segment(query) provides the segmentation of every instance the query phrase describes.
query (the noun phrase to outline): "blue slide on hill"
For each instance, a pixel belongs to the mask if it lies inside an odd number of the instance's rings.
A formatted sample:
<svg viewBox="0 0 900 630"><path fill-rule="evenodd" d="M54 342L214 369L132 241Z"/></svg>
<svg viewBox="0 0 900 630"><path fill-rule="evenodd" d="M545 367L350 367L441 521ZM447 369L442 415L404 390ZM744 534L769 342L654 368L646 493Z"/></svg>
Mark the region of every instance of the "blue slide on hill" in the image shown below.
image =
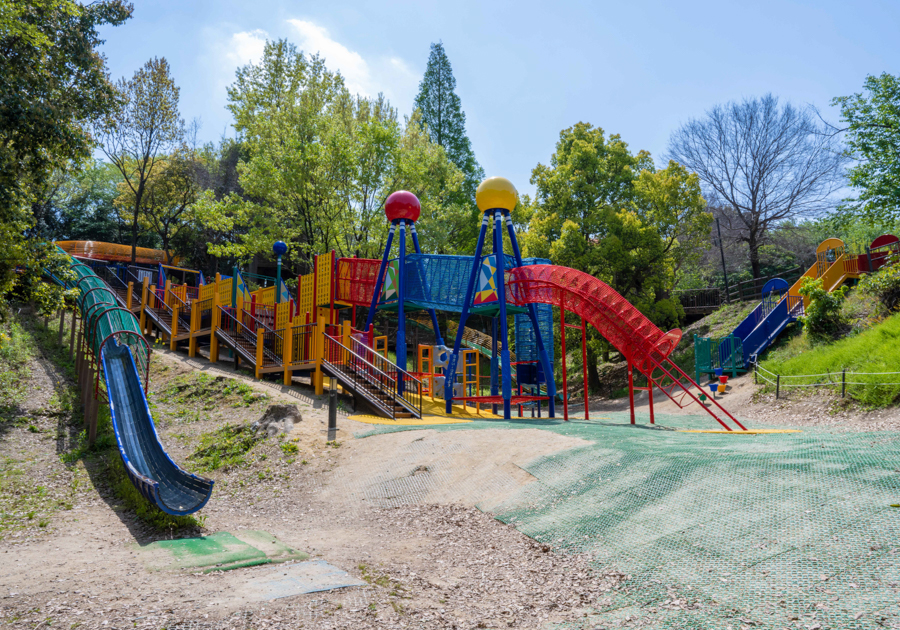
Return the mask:
<svg viewBox="0 0 900 630"><path fill-rule="evenodd" d="M804 314L803 301L799 296L789 295L789 284L782 279L776 278L767 282L762 291L762 299L753 311L726 337L718 339L695 337L695 355L696 377L699 382L701 373L713 373L717 369L734 374L749 369L751 364L778 336L788 324L795 321Z"/></svg>
<svg viewBox="0 0 900 630"><path fill-rule="evenodd" d="M157 434L137 368L130 348L112 340L102 349L101 356L113 426L118 447L128 475L133 484L146 498L168 514L183 515L192 513L203 507L210 498L214 482L187 472L176 465L164 450Z"/></svg>

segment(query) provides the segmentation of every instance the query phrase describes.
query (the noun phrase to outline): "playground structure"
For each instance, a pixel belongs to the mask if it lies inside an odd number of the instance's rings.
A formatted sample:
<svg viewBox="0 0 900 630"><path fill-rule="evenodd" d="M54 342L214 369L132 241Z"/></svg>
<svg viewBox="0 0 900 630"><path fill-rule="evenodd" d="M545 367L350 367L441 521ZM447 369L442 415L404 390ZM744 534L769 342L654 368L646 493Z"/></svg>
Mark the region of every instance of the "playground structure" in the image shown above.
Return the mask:
<svg viewBox="0 0 900 630"><path fill-rule="evenodd" d="M857 255L850 253L842 240L835 238L826 239L817 247L815 263L792 285L779 278L769 280L762 289L762 299L755 309L727 336L720 338L694 337L696 381L700 381L702 374L718 374L729 372L734 376L749 369L785 328L804 314L810 300L800 295L800 289L807 278L822 280L824 290L831 292L843 286L847 281L860 278L862 274L874 272L886 265L900 261L900 239L893 235L882 235L875 239L865 252Z"/></svg>
<svg viewBox="0 0 900 630"><path fill-rule="evenodd" d="M89 258L75 265L92 266L119 308L136 318L140 334L154 334L173 350L184 344L190 356L197 356L201 346L209 346L209 360L216 362L226 350L235 364L249 367L257 378L276 373L289 385L296 374L308 374L317 394L323 394L325 377L335 380L344 390L367 402L377 413L390 419L422 417L422 396L441 399L449 415L457 403L479 410L487 405L511 419L514 408L540 411L545 404L549 417L556 417L553 307L560 308L560 324L582 332L582 366L586 373L587 325L599 331L627 361L632 423L635 391L661 391L680 407L696 402L725 429L744 427L714 400L702 405L697 384L668 359L682 336L679 330L663 332L610 287L592 276L538 259L523 259L509 213L518 199L514 186L502 177L483 181L476 199L483 216L475 256L423 255L415 232L420 203L410 192L395 192L384 205L390 225L387 245L381 259L337 258L334 251L314 257L312 272L299 278L295 296L286 299L273 285L250 291L237 268L230 277L218 274L207 283L201 273L174 267L120 264L122 253L102 244L67 244L71 250L110 259ZM420 312L409 320L433 329L436 344L415 349L416 371L407 368L406 319L412 311ZM378 311L397 312L396 363L388 360L387 337L374 335L374 315ZM435 312L460 313L452 347L445 346ZM563 417L568 420L567 350L564 335L560 337ZM491 318L489 334L465 326L472 313ZM479 354L490 358L490 392L483 394ZM357 329L356 306L368 307L368 321ZM635 387L635 370L647 378L646 387ZM489 226L492 230L492 252L483 252ZM571 313L580 318L580 326L565 321ZM504 237L508 237L513 253L503 252ZM391 256L395 235L398 242L396 258ZM413 253L407 253L407 234L412 242ZM651 395L650 422L654 421Z"/></svg>

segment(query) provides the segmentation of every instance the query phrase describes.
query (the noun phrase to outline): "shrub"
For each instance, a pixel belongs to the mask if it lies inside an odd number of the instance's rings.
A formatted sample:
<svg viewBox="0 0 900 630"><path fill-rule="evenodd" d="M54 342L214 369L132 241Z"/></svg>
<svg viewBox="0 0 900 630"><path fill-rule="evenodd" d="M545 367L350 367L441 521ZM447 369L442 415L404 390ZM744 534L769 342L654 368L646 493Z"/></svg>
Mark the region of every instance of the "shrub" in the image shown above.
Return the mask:
<svg viewBox="0 0 900 630"><path fill-rule="evenodd" d="M804 330L812 341L817 342L831 341L843 333L847 326L846 319L842 312L842 305L849 287L845 286L831 292L825 290L821 279L814 279L807 277L799 290L799 294L812 300L802 319Z"/></svg>
<svg viewBox="0 0 900 630"><path fill-rule="evenodd" d="M889 312L900 309L900 263L883 267L876 272L865 276L860 282L859 287L861 291L878 298L884 308Z"/></svg>

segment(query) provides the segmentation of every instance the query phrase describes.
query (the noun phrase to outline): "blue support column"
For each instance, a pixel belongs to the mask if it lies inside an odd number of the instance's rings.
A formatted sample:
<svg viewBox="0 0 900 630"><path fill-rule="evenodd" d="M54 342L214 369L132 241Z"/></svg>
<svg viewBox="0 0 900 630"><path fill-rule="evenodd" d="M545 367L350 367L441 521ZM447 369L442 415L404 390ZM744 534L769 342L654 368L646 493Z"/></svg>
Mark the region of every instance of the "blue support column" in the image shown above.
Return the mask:
<svg viewBox="0 0 900 630"><path fill-rule="evenodd" d="M404 372L407 368L407 350L405 336L405 266L406 232L405 220L400 220L399 227L398 285L398 328L396 340L396 363ZM403 394L404 388L402 373L397 374L397 394Z"/></svg>
<svg viewBox="0 0 900 630"><path fill-rule="evenodd" d="M488 223L488 214L484 213L470 275L464 300L457 333L452 354L445 372L448 377L445 381L445 405L446 413L451 414L452 408L453 380L448 375L455 375L458 363L463 333L473 296L477 275L480 270L482 251Z"/></svg>
<svg viewBox="0 0 900 630"><path fill-rule="evenodd" d="M556 392L553 368L544 344L538 321L536 308L534 304L528 304L528 309L529 317L534 328L536 342L547 385L548 403L548 415L551 419L555 417L555 398ZM508 213L506 216L506 223L512 246L517 267L523 265L521 253L517 240L511 217Z"/></svg>
<svg viewBox="0 0 900 630"><path fill-rule="evenodd" d="M490 370L490 394L495 397L499 392L498 376L499 370L499 363L500 357L498 351L498 320L496 316L491 319L491 332L492 340ZM497 405L492 405L492 413L497 414Z"/></svg>
<svg viewBox="0 0 900 630"><path fill-rule="evenodd" d="M497 208L494 212L494 249L497 261L497 278L498 296L500 309L499 318L500 337L503 341L501 353L501 373L503 405L503 417L511 420L511 383L507 309L505 279L505 261L503 253L503 211Z"/></svg>
<svg viewBox="0 0 900 630"><path fill-rule="evenodd" d="M436 338L436 345L445 345L440 331L435 309L428 309L431 318L434 331ZM422 253L419 243L415 226L413 223L410 227L411 235L413 240L415 251L418 255Z"/></svg>
<svg viewBox="0 0 900 630"><path fill-rule="evenodd" d="M387 263L389 257L396 226L392 223L389 230L388 239L380 265L372 300L365 326L363 330L368 331L373 322L377 304L379 299L383 284Z"/></svg>

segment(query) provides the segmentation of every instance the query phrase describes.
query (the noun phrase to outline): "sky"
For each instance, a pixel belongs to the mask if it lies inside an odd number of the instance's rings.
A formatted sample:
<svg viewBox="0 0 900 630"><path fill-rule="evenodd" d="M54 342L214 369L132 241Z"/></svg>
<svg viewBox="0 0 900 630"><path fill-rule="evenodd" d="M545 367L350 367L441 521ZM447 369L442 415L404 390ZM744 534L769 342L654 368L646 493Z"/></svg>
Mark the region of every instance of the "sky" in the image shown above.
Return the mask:
<svg viewBox="0 0 900 630"><path fill-rule="evenodd" d="M200 120L202 142L233 135L226 91L238 67L260 60L265 40L286 38L306 53L321 53L330 69L340 71L350 91L371 97L383 92L402 116L410 115L432 42L442 41L453 68L473 148L487 175L507 176L522 193L533 194L531 171L539 163L548 164L561 131L583 121L620 135L633 151L647 149L662 167L670 135L682 124L720 103L771 93L795 104L816 106L827 120L838 123L838 111L830 105L832 98L859 92L867 74L900 74L900 4L897 0L716 2L655 0L573 2L389 1L294 2L273 0L134 0L135 14L125 25L100 31L112 78L129 77L151 57L166 57L181 93L181 116Z"/></svg>

